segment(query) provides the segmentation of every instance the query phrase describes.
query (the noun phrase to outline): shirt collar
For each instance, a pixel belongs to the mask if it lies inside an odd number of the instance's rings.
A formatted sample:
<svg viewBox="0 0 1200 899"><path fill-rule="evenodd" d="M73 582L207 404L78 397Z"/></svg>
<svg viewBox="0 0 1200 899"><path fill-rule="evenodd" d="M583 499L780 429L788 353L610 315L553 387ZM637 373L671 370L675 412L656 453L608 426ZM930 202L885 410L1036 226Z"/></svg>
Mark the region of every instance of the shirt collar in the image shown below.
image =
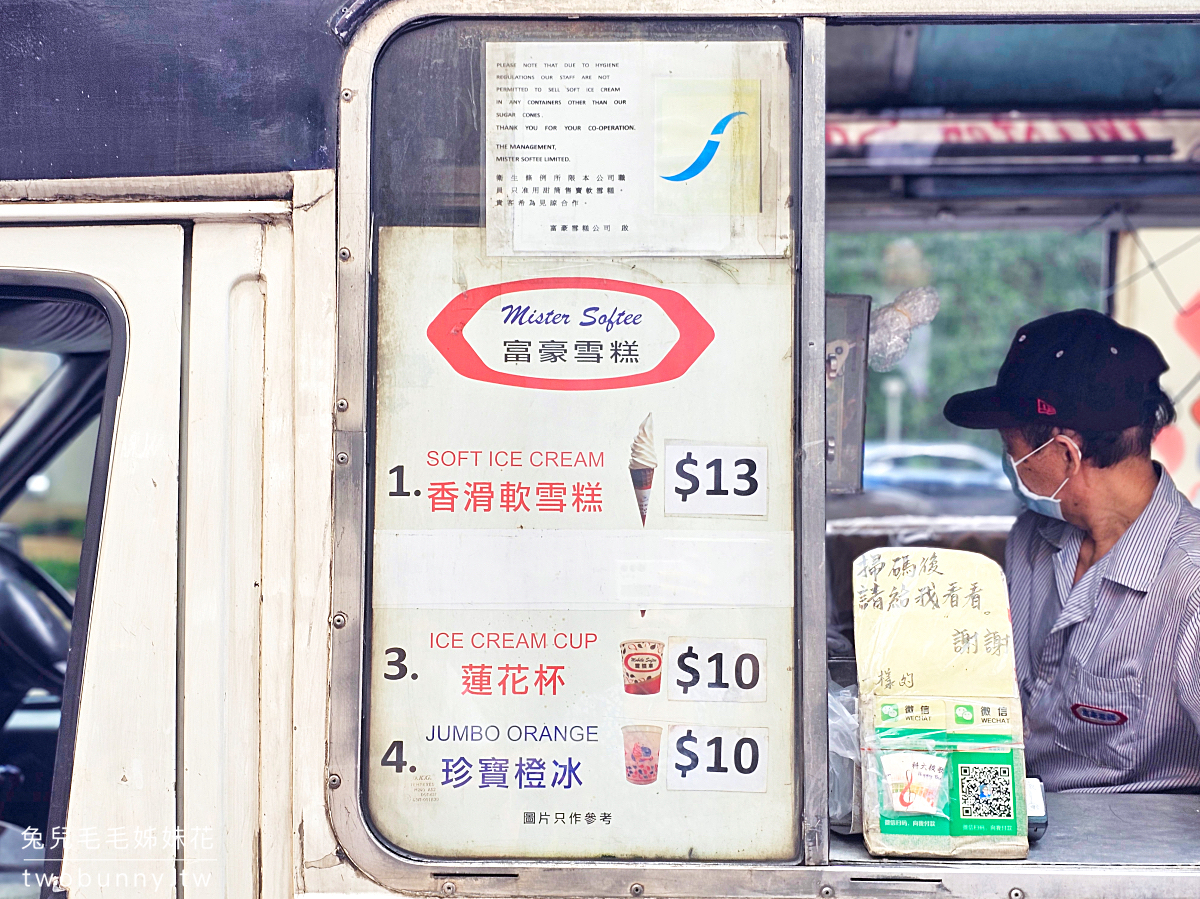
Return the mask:
<svg viewBox="0 0 1200 899"><path fill-rule="evenodd" d="M1038 515L1040 519L1037 528L1039 536L1054 547L1056 551L1061 550L1066 542L1073 532L1080 531L1075 526L1063 520L1051 518L1046 516Z"/></svg>
<svg viewBox="0 0 1200 899"><path fill-rule="evenodd" d="M1142 593L1148 591L1156 579L1171 532L1177 520L1184 499L1167 472L1155 462L1155 468L1159 474L1159 480L1148 504L1113 547L1105 578Z"/></svg>
<svg viewBox="0 0 1200 899"><path fill-rule="evenodd" d="M1148 504L1109 552L1105 578L1137 591L1146 593L1153 584L1172 529L1177 521L1183 498L1170 476L1158 463L1153 464L1160 478ZM1058 551L1074 538L1079 543L1084 533L1069 522L1042 516L1037 528L1038 534Z"/></svg>

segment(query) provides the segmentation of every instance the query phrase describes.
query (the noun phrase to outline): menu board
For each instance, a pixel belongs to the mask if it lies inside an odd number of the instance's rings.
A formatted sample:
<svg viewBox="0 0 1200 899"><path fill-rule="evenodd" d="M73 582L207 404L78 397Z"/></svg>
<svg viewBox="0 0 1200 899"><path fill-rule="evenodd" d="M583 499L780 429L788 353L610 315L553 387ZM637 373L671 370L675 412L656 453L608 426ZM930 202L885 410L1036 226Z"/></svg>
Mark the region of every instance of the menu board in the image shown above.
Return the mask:
<svg viewBox="0 0 1200 899"><path fill-rule="evenodd" d="M784 42L575 41L567 42L490 42L485 45L485 209L489 255L664 255L783 256L791 246L787 203L789 76Z"/></svg>
<svg viewBox="0 0 1200 899"><path fill-rule="evenodd" d="M396 227L379 231L377 377L367 781L368 812L379 835L406 851L441 857L734 859L789 859L797 855L794 750L793 275L788 259L703 260L682 258L530 259L489 256L484 229Z"/></svg>

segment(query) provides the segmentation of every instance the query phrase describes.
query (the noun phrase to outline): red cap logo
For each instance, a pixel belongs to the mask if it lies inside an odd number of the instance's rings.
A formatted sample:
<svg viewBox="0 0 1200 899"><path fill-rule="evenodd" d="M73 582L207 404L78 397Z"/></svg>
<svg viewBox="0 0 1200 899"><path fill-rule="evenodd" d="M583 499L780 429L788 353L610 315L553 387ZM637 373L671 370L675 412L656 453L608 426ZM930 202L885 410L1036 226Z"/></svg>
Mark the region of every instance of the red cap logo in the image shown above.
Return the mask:
<svg viewBox="0 0 1200 899"><path fill-rule="evenodd" d="M1037 413L1044 415L1056 415L1056 408L1038 397L1037 402Z"/></svg>

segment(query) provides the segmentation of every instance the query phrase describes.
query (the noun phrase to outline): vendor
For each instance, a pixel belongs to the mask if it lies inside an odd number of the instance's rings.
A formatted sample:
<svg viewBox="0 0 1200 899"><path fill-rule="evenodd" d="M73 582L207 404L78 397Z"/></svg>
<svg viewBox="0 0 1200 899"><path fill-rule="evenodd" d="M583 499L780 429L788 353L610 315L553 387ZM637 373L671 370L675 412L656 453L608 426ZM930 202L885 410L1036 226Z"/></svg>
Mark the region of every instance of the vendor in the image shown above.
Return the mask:
<svg viewBox="0 0 1200 899"><path fill-rule="evenodd" d="M998 429L1007 455L1004 466L1015 492L1028 509L1018 519L1007 541L1006 561L1017 672L1023 706L1027 766L1050 790L1135 791L1200 791L1200 514L1149 454L1153 438L1175 418L1174 406L1158 385L1167 364L1151 339L1092 310L1075 310L1045 317L1019 328L993 387L957 394L944 407L945 418L963 428Z"/></svg>

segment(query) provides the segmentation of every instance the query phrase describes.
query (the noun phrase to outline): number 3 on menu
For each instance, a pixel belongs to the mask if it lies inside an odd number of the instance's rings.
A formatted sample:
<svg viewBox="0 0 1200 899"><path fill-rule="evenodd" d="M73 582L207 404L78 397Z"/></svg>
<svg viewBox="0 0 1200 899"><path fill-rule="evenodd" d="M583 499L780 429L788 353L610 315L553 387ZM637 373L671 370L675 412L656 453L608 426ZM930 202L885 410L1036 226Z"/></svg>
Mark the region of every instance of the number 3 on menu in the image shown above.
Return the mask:
<svg viewBox="0 0 1200 899"><path fill-rule="evenodd" d="M405 650L399 647L390 647L385 650L386 659L385 664L386 669L383 674L384 679L391 681L398 681L409 677L413 680L417 680L417 674L409 669L405 663L406 657Z"/></svg>

